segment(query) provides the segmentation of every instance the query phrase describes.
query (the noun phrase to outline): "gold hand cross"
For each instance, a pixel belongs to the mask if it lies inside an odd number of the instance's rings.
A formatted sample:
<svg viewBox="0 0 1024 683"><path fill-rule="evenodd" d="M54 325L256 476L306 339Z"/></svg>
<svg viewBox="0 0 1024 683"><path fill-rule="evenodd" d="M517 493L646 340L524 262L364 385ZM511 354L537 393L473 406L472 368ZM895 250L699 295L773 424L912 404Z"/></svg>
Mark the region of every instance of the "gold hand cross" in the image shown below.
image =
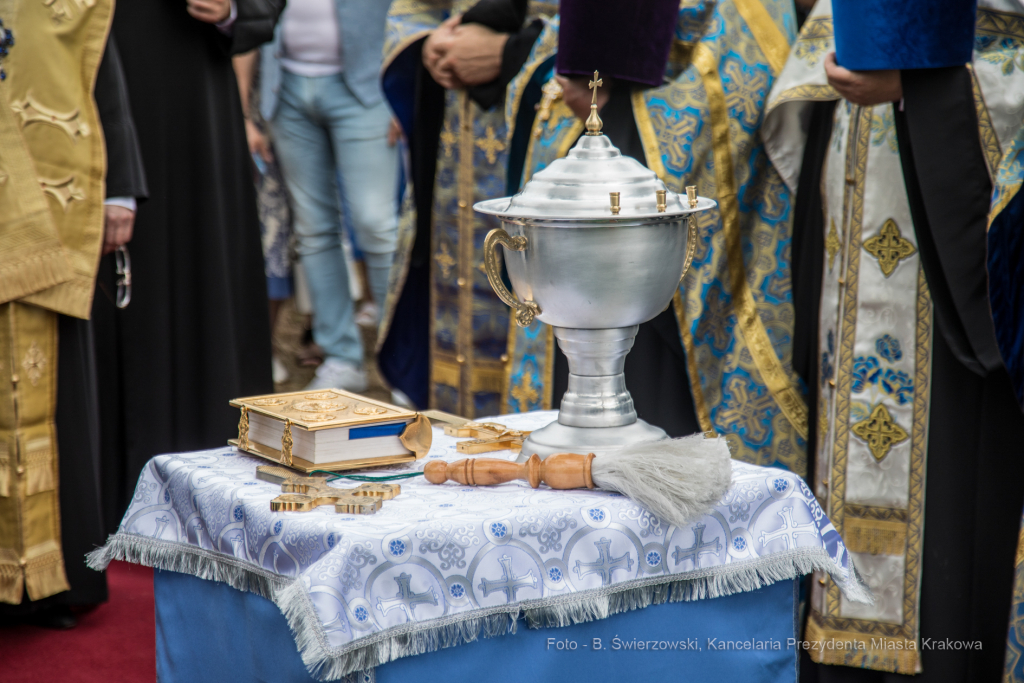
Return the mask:
<svg viewBox="0 0 1024 683"><path fill-rule="evenodd" d="M456 450L461 453L468 454L476 454L508 449L515 453L520 453L524 439L531 433L529 431L511 430L504 426L496 423L481 423L469 422L461 426L447 425L443 429L446 435L458 437L473 437L473 440L457 443Z"/></svg>
<svg viewBox="0 0 1024 683"><path fill-rule="evenodd" d="M352 489L339 489L331 487L327 484L327 478L323 476L304 477L295 475L292 471L282 467L272 466L258 466L256 476L260 480L281 485L282 493L270 502L271 511L290 511L305 512L310 511L322 505L333 505L337 513L356 514L372 514L381 509L382 502L391 499L400 494L401 488L399 484L373 483L366 483Z"/></svg>

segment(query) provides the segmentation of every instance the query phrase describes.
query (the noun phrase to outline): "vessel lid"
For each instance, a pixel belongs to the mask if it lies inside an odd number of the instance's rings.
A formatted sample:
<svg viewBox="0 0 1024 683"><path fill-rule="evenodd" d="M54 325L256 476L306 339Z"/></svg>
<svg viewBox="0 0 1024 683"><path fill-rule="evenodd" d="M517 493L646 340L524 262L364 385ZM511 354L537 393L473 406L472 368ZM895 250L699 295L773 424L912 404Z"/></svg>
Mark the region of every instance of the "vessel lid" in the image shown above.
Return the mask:
<svg viewBox="0 0 1024 683"><path fill-rule="evenodd" d="M655 173L634 159L622 155L606 135L583 135L566 157L556 160L534 175L521 192L513 196L478 203L473 207L478 211L506 218L557 219L589 219L653 217L668 218L713 208L714 200L698 197L696 206L691 208L688 197L669 191ZM618 193L618 212L614 211L612 193ZM659 191L665 191L664 207L659 207Z"/></svg>

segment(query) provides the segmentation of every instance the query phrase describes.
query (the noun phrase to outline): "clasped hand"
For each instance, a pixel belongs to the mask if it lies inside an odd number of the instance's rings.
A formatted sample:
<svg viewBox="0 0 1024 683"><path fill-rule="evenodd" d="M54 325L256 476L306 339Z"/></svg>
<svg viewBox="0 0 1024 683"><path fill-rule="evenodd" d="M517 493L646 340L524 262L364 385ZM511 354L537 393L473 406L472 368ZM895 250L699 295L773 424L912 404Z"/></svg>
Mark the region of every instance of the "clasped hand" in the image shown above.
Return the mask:
<svg viewBox="0 0 1024 683"><path fill-rule="evenodd" d="M828 83L845 99L854 104L862 106L872 106L902 99L902 90L900 70L852 71L837 64L835 52L827 54L824 65Z"/></svg>
<svg viewBox="0 0 1024 683"><path fill-rule="evenodd" d="M186 0L187 10L190 15L195 18L206 23L216 24L224 21L229 18L231 10L231 0Z"/></svg>
<svg viewBox="0 0 1024 683"><path fill-rule="evenodd" d="M460 89L485 84L497 78L500 72L504 47L509 35L496 32L482 25L473 23L462 25L461 14L452 16L431 33L425 41L422 52L423 64L435 81L446 89Z"/></svg>

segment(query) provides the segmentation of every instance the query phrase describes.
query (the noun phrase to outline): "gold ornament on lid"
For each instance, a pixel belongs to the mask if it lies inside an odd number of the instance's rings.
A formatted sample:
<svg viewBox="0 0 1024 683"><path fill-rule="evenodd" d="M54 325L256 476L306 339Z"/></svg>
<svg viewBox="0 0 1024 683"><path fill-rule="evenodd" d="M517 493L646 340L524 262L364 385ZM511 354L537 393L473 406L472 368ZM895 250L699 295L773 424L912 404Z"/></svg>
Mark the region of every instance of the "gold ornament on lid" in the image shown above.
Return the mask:
<svg viewBox="0 0 1024 683"><path fill-rule="evenodd" d="M696 208L697 204L697 192L695 186L686 186L686 191L690 208Z"/></svg>
<svg viewBox="0 0 1024 683"><path fill-rule="evenodd" d="M620 202L620 192L609 192L610 200L610 205L611 211L613 215L619 215L621 207Z"/></svg>
<svg viewBox="0 0 1024 683"><path fill-rule="evenodd" d="M601 135L602 131L603 123L598 114L596 101L597 93L597 89L603 85L603 79L599 79L599 72L595 70L593 80L590 81L588 87L593 91L592 98L592 103L590 109L590 113L586 121L586 135L591 136Z"/></svg>

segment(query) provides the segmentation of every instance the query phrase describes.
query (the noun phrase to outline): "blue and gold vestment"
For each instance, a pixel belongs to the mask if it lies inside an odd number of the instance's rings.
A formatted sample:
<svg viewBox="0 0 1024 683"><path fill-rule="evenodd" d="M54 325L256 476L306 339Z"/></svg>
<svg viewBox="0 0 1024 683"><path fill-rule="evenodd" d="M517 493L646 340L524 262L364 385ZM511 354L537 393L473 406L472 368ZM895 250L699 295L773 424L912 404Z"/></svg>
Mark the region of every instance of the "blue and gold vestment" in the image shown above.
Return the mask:
<svg viewBox="0 0 1024 683"><path fill-rule="evenodd" d="M718 3L686 0L680 8L664 85L632 93L633 112L649 167L676 193L696 184L699 195L717 198L721 207L701 217L696 256L675 297L674 305L687 358L691 386L701 427L728 435L738 458L761 465L778 465L802 474L806 471L807 411L803 391L791 365L793 313L789 271L791 194L767 159L759 131L767 95L784 64L796 29L791 3L775 0L728 0ZM550 328L536 321L530 328L510 330L508 390L504 398L504 409L524 411L551 406L553 342ZM527 155L526 177L567 152L584 127L560 98L557 83L546 84ZM538 40L533 61L538 63L556 50L557 21L552 21ZM528 83L525 73L509 86L510 98Z"/></svg>
<svg viewBox="0 0 1024 683"><path fill-rule="evenodd" d="M431 218L429 296L421 299L429 308L429 389L426 399L431 407L469 417L499 414L505 386L509 308L496 297L483 270L482 243L486 233L498 225L496 219L473 212L474 202L506 195L506 169L509 161L510 131L500 106L485 111L463 90L445 92L443 126L438 147ZM409 58L419 53L413 48L448 17L467 10L475 4L472 0L398 0L391 5L387 26L384 69L385 93L410 137L420 132L412 129L416 79L406 74L419 66ZM417 216L413 201L405 201L399 229L399 247L380 334L381 344L401 321L394 319L416 237ZM529 18L551 15L555 6L533 1L529 7Z"/></svg>

